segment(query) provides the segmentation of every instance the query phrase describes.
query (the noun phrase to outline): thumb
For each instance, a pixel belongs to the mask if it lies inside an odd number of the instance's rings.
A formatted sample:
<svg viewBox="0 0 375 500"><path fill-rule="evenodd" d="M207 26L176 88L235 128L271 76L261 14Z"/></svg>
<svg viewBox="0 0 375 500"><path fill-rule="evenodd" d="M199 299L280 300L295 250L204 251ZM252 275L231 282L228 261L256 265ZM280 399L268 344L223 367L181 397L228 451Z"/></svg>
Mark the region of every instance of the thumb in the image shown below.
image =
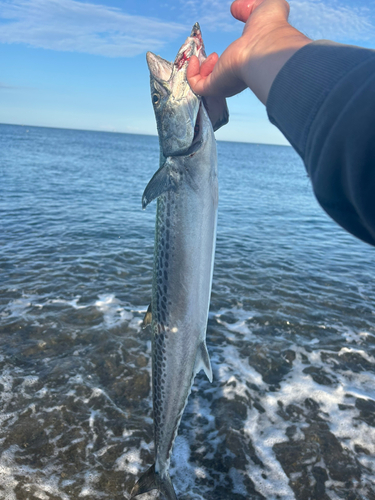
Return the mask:
<svg viewBox="0 0 375 500"><path fill-rule="evenodd" d="M265 19L275 21L288 21L290 7L286 0L235 0L231 6L231 14L237 19L245 23L249 20L249 17L256 13L257 17L261 14Z"/></svg>
<svg viewBox="0 0 375 500"><path fill-rule="evenodd" d="M235 0L231 5L231 13L234 18L245 23L253 11L263 0Z"/></svg>

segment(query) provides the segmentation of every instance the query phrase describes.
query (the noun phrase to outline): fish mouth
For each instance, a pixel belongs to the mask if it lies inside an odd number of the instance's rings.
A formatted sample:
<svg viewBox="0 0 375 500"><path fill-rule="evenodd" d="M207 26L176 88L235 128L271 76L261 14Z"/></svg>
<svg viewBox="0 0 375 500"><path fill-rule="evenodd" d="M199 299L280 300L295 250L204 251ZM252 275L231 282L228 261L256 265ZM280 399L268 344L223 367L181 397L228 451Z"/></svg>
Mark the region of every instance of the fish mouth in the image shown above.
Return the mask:
<svg viewBox="0 0 375 500"><path fill-rule="evenodd" d="M173 156L185 156L194 154L200 147L202 131L201 98L192 91L186 79L186 69L193 54L202 62L206 57L204 43L202 37L200 25L197 21L193 27L190 34L178 52L173 65L173 70L171 80L180 81L182 86L175 86L179 90L174 96L175 102L186 100L187 105L186 110L187 118L185 123L190 123L188 127L190 132L186 129L184 136L185 147L179 147L173 150ZM171 149L165 146L164 156L170 156ZM176 134L174 130L172 136L176 139Z"/></svg>
<svg viewBox="0 0 375 500"><path fill-rule="evenodd" d="M174 62L174 66L177 71L187 68L188 63L190 60L192 55L196 55L200 60L203 55L204 59L206 56L200 26L198 22L196 22L193 27L190 35L180 49L176 57Z"/></svg>
<svg viewBox="0 0 375 500"><path fill-rule="evenodd" d="M187 80L186 73L190 59L194 55L203 60L205 56L204 44L199 24L195 23L189 35L179 50L173 63L168 63L160 58L149 55L147 60L151 71L155 69L152 75L153 86L152 91L156 88L158 94L162 96L162 106L155 112L158 125L158 130L163 157L176 156L186 156L194 144L193 150L198 135L195 131L199 125L198 115L201 98L193 92ZM171 75L167 81L160 81L159 74L162 70L165 74L171 71Z"/></svg>

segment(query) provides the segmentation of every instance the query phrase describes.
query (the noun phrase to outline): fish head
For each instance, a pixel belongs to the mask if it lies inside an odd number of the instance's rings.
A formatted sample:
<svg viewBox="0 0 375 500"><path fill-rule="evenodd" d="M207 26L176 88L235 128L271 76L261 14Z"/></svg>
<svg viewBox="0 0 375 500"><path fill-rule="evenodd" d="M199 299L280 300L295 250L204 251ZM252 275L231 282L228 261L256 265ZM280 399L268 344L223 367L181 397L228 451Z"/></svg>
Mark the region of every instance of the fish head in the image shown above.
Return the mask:
<svg viewBox="0 0 375 500"><path fill-rule="evenodd" d="M187 153L194 139L195 127L201 99L191 89L188 83L186 75L188 63L192 55L196 55L201 62L206 57L199 24L197 22L193 27L192 32L180 49L173 64L150 52L147 53L147 61L150 72L151 96L156 119L160 143L164 157L183 155Z"/></svg>

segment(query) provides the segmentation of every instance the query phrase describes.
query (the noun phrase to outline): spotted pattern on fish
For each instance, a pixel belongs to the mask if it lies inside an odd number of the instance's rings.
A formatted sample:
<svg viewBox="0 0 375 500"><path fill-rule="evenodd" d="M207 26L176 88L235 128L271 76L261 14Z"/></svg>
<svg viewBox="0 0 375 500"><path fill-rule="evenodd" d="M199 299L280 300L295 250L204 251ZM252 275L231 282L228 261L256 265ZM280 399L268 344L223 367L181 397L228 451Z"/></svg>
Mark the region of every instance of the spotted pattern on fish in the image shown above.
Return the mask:
<svg viewBox="0 0 375 500"><path fill-rule="evenodd" d="M171 247L170 236L171 217L174 205L174 199L171 199L171 193L169 192L159 198L158 203L155 244L154 263L154 268L156 271L155 295L153 298L153 312L157 325L157 330L156 334L160 334L169 328L168 315L168 307L171 301L168 295L169 260L172 248Z"/></svg>
<svg viewBox="0 0 375 500"><path fill-rule="evenodd" d="M178 426L187 403L187 399L184 405L176 416L176 425L172 436L169 432L165 432L167 429L161 424L167 417L167 406L164 402L168 396L166 393L165 386L167 374L166 369L166 345L169 335L173 335L173 332L168 331L156 334L153 338L153 381L154 385L153 396L153 405L154 431L155 447L166 440L170 440L170 445L167 445L168 452L165 458L168 468L172 450L172 445L178 433ZM192 373L190 384L190 389L194 380L194 374Z"/></svg>
<svg viewBox="0 0 375 500"><path fill-rule="evenodd" d="M161 422L163 417L162 413L163 403L166 394L165 392L166 360L165 356L166 352L165 345L165 333L159 333L154 336L153 341L154 345L153 354L153 378L154 388L153 392L154 402L153 409L154 407L155 437L155 442L159 442L163 439Z"/></svg>
<svg viewBox="0 0 375 500"><path fill-rule="evenodd" d="M174 213L175 198L168 192L158 198L155 241L154 264L156 284L154 282L154 288L156 292L153 297L153 311L154 316L153 329L153 401L155 429L155 443L162 442L164 439L162 423L165 417L163 410L165 407L164 401L166 397L165 383L166 381L166 344L168 340L168 335L174 334L170 332L171 326L169 320L169 307L172 303L169 294L170 291L168 285L169 259L173 250L171 242L171 218Z"/></svg>

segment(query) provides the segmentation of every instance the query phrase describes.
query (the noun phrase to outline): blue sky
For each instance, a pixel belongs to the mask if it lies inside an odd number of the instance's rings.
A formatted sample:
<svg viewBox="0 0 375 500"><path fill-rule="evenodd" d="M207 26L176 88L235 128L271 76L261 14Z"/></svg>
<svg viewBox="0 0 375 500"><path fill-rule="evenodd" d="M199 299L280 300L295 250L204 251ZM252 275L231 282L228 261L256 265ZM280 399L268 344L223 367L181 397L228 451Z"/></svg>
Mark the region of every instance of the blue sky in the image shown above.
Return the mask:
<svg viewBox="0 0 375 500"><path fill-rule="evenodd" d="M0 123L8 123L135 133L157 134L149 92L149 77L145 57L146 50L150 50L172 61L179 47L189 33L193 24L199 20L208 54L213 51L220 53L241 33L242 24L232 19L229 13L230 1L222 0L86 0L0 0ZM375 48L375 0L290 0L292 24L313 39L323 38ZM261 143L287 144L286 140L268 121L264 106L248 91L229 99L230 123L216 134L218 139Z"/></svg>

